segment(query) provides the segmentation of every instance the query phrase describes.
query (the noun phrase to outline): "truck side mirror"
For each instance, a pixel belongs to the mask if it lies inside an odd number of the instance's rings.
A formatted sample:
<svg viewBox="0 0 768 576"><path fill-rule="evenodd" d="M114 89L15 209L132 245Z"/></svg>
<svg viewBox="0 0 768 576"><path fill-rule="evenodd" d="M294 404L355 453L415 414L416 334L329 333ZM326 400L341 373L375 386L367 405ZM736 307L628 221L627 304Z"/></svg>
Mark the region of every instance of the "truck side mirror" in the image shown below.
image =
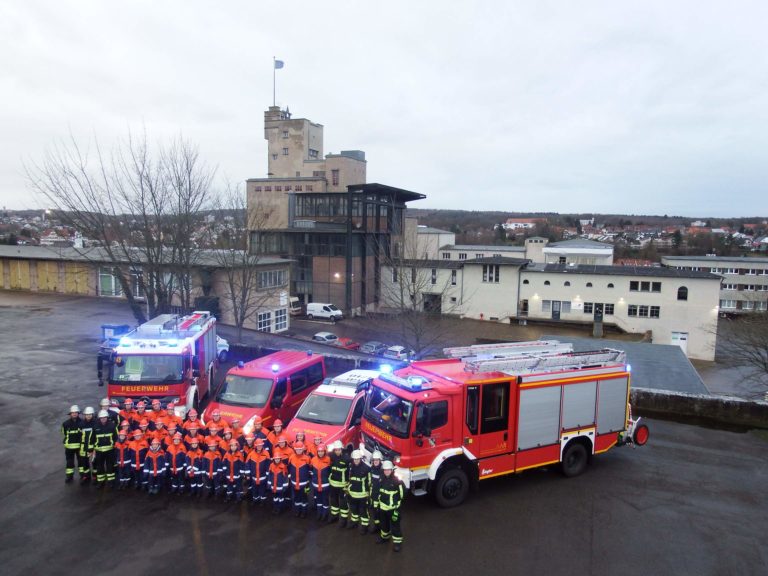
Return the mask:
<svg viewBox="0 0 768 576"><path fill-rule="evenodd" d="M283 403L283 398L281 397L277 397L273 398L270 404L271 408L272 408L276 409L281 407Z"/></svg>

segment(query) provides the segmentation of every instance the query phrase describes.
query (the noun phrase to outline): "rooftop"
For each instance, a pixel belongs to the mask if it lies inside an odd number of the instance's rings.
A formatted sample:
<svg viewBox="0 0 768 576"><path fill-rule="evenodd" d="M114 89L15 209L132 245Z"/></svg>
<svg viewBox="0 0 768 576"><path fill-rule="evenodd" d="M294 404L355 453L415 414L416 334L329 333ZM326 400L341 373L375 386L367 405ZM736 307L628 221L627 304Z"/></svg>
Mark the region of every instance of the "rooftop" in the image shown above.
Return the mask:
<svg viewBox="0 0 768 576"><path fill-rule="evenodd" d="M366 184L354 184L347 187L350 192L373 193L383 195L393 195L395 199L404 202L426 199L426 195L390 186L377 183L368 183Z"/></svg>
<svg viewBox="0 0 768 576"><path fill-rule="evenodd" d="M581 238L568 240L551 243L548 244L547 248L553 247L562 248L579 248L602 249L613 251L613 245Z"/></svg>
<svg viewBox="0 0 768 576"><path fill-rule="evenodd" d="M681 261L714 262L737 262L740 264L755 263L768 264L768 257L727 256L663 256L662 260Z"/></svg>
<svg viewBox="0 0 768 576"><path fill-rule="evenodd" d="M704 271L680 270L673 268L658 267L630 266L592 265L580 264L576 265L560 264L547 264L543 266L530 267L526 270L537 272L571 274L589 274L636 277L642 276L647 277L693 278L708 279L720 281L721 276Z"/></svg>
<svg viewBox="0 0 768 576"><path fill-rule="evenodd" d="M453 234L453 232L446 230L434 228L432 227L419 225L417 229L417 234Z"/></svg>
<svg viewBox="0 0 768 576"><path fill-rule="evenodd" d="M521 246L497 245L449 245L442 248L449 250L457 250L476 251L480 250L484 251L507 252L512 252L525 253L525 247Z"/></svg>

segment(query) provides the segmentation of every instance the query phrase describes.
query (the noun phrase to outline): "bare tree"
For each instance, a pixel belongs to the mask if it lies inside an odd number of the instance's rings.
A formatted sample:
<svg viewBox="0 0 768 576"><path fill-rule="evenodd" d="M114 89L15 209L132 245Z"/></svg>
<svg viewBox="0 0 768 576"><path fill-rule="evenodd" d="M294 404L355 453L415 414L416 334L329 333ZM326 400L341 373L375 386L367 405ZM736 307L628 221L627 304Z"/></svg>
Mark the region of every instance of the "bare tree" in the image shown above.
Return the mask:
<svg viewBox="0 0 768 576"><path fill-rule="evenodd" d="M756 396L762 398L768 391L768 312L753 312L730 319L721 319L718 329L718 354L728 365L741 368L744 375L761 386L760 393Z"/></svg>
<svg viewBox="0 0 768 576"><path fill-rule="evenodd" d="M139 138L129 133L127 138L106 155L96 140L92 153L82 148L73 137L47 151L41 161L26 166L27 176L33 190L43 195L62 221L99 246L101 250L81 250L86 258L108 262L137 320L141 322L169 308L175 294L185 308L190 306L189 274L198 254L194 239L196 230L201 223L201 211L207 204L215 171L202 162L196 147L179 137L151 151L144 133Z"/></svg>
<svg viewBox="0 0 768 576"><path fill-rule="evenodd" d="M246 195L239 187L227 186L216 200L216 207L219 214L219 222L209 230L209 244L215 248L212 253L212 259L215 263L223 285L220 296L223 300L222 310L230 315L237 330L237 340L242 343L242 331L247 322L252 322L259 312L285 290L287 298L287 272L265 270L263 256L248 251L248 238L251 231L264 228L268 212L258 205L247 206ZM272 278L271 274L284 274L284 279Z"/></svg>

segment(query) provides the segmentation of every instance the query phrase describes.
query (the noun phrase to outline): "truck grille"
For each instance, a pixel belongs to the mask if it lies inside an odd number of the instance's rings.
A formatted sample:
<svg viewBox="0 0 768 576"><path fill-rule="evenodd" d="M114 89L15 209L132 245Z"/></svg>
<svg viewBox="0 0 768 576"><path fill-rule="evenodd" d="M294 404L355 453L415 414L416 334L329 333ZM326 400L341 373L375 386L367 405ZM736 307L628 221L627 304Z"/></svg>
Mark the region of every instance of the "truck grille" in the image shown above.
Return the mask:
<svg viewBox="0 0 768 576"><path fill-rule="evenodd" d="M362 433L363 442L367 451L371 453L375 450L379 450L382 454L384 460L388 460L393 462L400 457L400 454L383 445L373 437L365 433Z"/></svg>

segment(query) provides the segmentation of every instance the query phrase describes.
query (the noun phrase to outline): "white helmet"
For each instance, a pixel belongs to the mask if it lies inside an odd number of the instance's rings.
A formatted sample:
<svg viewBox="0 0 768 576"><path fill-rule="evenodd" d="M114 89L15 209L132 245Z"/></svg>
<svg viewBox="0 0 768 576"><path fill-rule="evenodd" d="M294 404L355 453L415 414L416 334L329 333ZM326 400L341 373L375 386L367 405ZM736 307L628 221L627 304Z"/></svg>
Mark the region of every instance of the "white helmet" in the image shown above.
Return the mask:
<svg viewBox="0 0 768 576"><path fill-rule="evenodd" d="M108 418L109 416L109 414L107 410L100 410L98 413L98 418Z"/></svg>
<svg viewBox="0 0 768 576"><path fill-rule="evenodd" d="M357 460L362 459L362 454L360 450L353 450L351 456L353 460Z"/></svg>
<svg viewBox="0 0 768 576"><path fill-rule="evenodd" d="M83 413L85 415L93 415L94 413L94 408L89 406L90 407L86 407Z"/></svg>
<svg viewBox="0 0 768 576"><path fill-rule="evenodd" d="M393 466L392 462L387 460L382 463L382 470L393 470L394 468L394 464Z"/></svg>
<svg viewBox="0 0 768 576"><path fill-rule="evenodd" d="M102 398L99 403L100 407L106 407L110 406L110 402L108 398Z"/></svg>
<svg viewBox="0 0 768 576"><path fill-rule="evenodd" d="M69 410L70 413L76 412L79 413L80 411L80 409L78 405L72 405Z"/></svg>
<svg viewBox="0 0 768 576"><path fill-rule="evenodd" d="M372 455L372 460L376 460L376 459L380 460L383 458L382 454L379 450L375 450Z"/></svg>
<svg viewBox="0 0 768 576"><path fill-rule="evenodd" d="M333 443L332 450L336 450L339 449L339 450L343 449L343 445L341 441L338 440Z"/></svg>

